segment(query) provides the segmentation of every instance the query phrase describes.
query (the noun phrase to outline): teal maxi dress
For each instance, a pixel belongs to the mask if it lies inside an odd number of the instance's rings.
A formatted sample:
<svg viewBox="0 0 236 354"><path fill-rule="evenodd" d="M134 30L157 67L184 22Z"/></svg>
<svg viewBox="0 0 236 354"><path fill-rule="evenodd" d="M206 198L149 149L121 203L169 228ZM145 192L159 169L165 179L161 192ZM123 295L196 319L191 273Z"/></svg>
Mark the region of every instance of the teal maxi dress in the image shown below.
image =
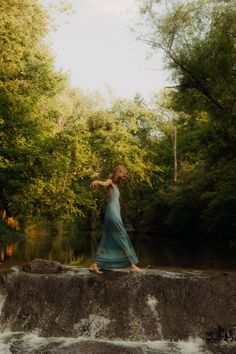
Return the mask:
<svg viewBox="0 0 236 354"><path fill-rule="evenodd" d="M129 266L129 265L138 263L138 259L136 255L128 235L123 224L120 212L120 206L119 199L120 193L118 187L115 185L113 185L112 193L108 198L105 214L103 225L103 234L97 251L95 260L98 265L103 269L112 268L119 268Z"/></svg>

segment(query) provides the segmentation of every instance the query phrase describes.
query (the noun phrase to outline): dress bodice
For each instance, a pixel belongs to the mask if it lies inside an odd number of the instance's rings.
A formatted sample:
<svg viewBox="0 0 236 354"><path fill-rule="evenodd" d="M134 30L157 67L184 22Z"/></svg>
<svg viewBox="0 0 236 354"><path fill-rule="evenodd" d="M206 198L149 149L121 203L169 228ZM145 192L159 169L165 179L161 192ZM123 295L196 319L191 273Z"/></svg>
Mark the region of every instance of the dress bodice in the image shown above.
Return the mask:
<svg viewBox="0 0 236 354"><path fill-rule="evenodd" d="M108 203L119 203L119 199L120 195L119 188L115 185L113 185L112 193L111 194L108 198Z"/></svg>

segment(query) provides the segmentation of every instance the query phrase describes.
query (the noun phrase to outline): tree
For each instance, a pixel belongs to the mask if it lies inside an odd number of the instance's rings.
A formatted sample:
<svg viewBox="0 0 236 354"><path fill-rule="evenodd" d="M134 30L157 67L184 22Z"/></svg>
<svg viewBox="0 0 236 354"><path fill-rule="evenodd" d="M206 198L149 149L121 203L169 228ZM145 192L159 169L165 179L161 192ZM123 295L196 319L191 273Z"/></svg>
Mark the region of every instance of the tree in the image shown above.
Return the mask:
<svg viewBox="0 0 236 354"><path fill-rule="evenodd" d="M143 27L139 38L148 44L154 53L158 50L163 50L165 54L165 66L170 70L174 83L168 103L170 109L180 114L176 121L178 134L178 179L175 186L170 182L162 186L158 199L162 201L162 208L166 210L164 225L168 225L169 233L181 237L190 233L191 237L200 239L204 236L211 240L218 240L227 246L234 244L235 226L235 214L232 209L236 207L236 197L234 183L234 177L236 169L236 152L235 148L236 132L235 90L236 82L235 68L236 8L233 1L200 0L194 1L167 1L147 0L142 2L140 9ZM197 225L193 231L191 225ZM186 221L186 214L190 222Z"/></svg>
<svg viewBox="0 0 236 354"><path fill-rule="evenodd" d="M2 207L14 214L23 213L22 191L33 182L38 170L38 160L42 153L46 135L43 131L47 131L49 127L48 121L43 120L44 115L38 110L38 104L42 97L51 97L62 88L65 76L56 72L53 66L53 57L43 41L48 25L48 16L41 4L37 0L31 1L27 0L15 1L7 1L1 1L1 10L0 19L1 23L0 36L1 55L0 62L0 99L1 103L0 110L1 123L0 162L0 179L1 201Z"/></svg>
<svg viewBox="0 0 236 354"><path fill-rule="evenodd" d="M236 53L235 50L235 25L236 9L233 1L200 0L194 1L167 1L164 13L160 11L161 4L163 7L165 2L154 0L145 0L140 9L141 15L147 27L139 38L147 43L153 50L162 49L166 55L166 67L172 71L172 77L176 81L180 92L188 92L195 104L204 104L206 109L212 112L218 112L218 116L232 118L235 116L235 105L236 101L234 89L236 82L235 70L234 66Z"/></svg>

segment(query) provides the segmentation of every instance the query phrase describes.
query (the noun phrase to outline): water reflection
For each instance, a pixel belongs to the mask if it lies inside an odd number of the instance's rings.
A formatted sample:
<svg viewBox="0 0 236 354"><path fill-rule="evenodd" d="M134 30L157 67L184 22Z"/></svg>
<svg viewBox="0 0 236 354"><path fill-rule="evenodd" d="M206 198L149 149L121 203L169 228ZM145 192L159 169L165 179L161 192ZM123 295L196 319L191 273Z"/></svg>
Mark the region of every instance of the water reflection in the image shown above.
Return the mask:
<svg viewBox="0 0 236 354"><path fill-rule="evenodd" d="M10 257L12 257L15 252L16 252L18 243L17 242L15 243L11 243L6 245L4 248L0 249L0 262L4 262Z"/></svg>
<svg viewBox="0 0 236 354"><path fill-rule="evenodd" d="M0 242L0 269L6 269L10 268L14 265L18 265L32 260L35 258L41 258L59 261L60 263L79 266L88 267L94 258L101 233L101 230L86 231L82 231L78 229L77 225L67 225L66 227L61 225L54 225L53 227L41 229L40 232L28 230L25 238L14 239L5 237L5 242ZM197 268L204 269L208 268L219 269L236 269L236 259L233 253L236 250L225 250L209 247L196 246L170 245L163 241L153 242L149 240L139 241L135 238L135 234L130 234L131 239L139 259L141 267L148 267Z"/></svg>

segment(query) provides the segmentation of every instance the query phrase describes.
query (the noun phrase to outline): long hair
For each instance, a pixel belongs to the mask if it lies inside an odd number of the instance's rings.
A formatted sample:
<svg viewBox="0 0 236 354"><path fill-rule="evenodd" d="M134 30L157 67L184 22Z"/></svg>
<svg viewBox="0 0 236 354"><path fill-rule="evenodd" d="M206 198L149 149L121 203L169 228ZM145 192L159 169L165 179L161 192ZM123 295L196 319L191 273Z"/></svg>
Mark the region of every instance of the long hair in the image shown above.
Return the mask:
<svg viewBox="0 0 236 354"><path fill-rule="evenodd" d="M113 172L110 178L111 178L113 183L118 184L118 185L124 183L128 175L128 171L127 170L124 166L120 165L118 165L113 171Z"/></svg>
<svg viewBox="0 0 236 354"><path fill-rule="evenodd" d="M126 168L122 165L118 165L113 171L112 176L111 174L110 178L112 181L114 183L118 185L119 185L125 182L125 181L128 176L128 172ZM112 191L112 187L110 185L107 189L106 197L104 199L104 203L108 202L107 201L107 198L111 195Z"/></svg>

